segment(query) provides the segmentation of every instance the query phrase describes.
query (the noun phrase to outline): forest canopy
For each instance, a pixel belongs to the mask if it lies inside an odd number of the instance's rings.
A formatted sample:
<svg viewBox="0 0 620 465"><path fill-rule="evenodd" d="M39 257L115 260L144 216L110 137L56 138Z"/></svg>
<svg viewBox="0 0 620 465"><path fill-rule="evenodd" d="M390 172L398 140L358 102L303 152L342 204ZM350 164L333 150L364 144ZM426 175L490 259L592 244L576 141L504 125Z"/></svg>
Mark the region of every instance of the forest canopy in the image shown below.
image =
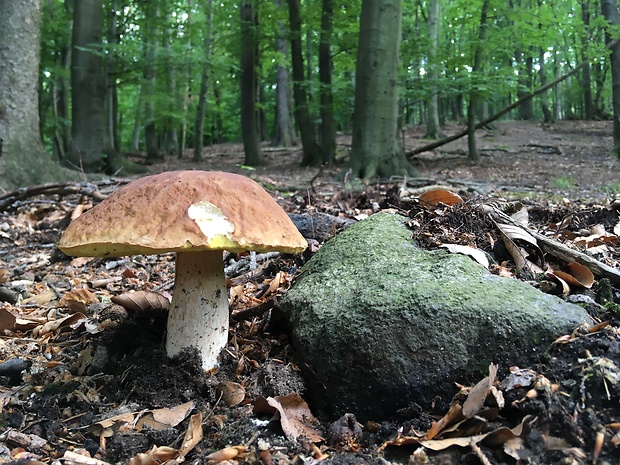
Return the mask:
<svg viewBox="0 0 620 465"><path fill-rule="evenodd" d="M205 0L137 0L126 2L115 0L49 0L40 4L40 47L38 105L40 135L50 157L76 170L114 172L127 168L119 154L140 152L153 161L170 155L201 160L205 145L243 140L248 164L261 164L260 145L266 143L286 147L300 142L304 151L302 165L334 163L336 134L355 134L354 122L364 120L359 113L376 113L358 100L356 78L374 75L362 62L360 24L364 5L373 5L372 1L245 0L241 2ZM523 99L504 118L551 121L563 119L612 119L614 112L612 85L613 41L618 35L613 13L617 19L617 1L497 0L434 0L409 2L381 0L382 7L397 11L399 24L380 26L388 36L398 34L396 78L389 78L396 90L395 116L399 128L426 124L429 139L441 138L441 125L452 122L472 127L519 99ZM354 151L356 175L386 175L390 172L360 169L369 162L358 157ZM37 8L35 1L5 2L0 10ZM569 77L528 100L523 97L569 73ZM374 72L382 72L387 66L381 61ZM475 158L475 144L470 146L470 157ZM385 61L393 57L393 52L385 52Z"/></svg>

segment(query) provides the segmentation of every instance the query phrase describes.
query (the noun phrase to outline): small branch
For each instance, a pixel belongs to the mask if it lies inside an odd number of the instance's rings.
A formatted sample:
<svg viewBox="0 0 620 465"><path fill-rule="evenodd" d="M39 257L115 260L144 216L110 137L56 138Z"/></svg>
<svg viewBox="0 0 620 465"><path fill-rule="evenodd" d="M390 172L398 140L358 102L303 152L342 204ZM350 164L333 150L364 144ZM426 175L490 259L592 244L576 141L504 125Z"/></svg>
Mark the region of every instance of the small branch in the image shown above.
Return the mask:
<svg viewBox="0 0 620 465"><path fill-rule="evenodd" d="M99 191L99 185L121 184L125 182L121 181L108 181L98 183L86 183L64 182L58 182L25 187L0 195L0 212L8 210L13 204L38 195L59 195L63 196L75 194L85 195L99 202L107 197Z"/></svg>

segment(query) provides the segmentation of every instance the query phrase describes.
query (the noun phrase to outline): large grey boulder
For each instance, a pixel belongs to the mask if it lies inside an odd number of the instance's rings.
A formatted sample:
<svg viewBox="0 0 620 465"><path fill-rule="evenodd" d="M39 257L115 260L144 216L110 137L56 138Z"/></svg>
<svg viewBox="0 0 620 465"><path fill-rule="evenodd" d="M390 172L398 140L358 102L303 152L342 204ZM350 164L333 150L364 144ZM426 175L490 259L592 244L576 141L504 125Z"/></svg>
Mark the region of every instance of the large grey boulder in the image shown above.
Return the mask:
<svg viewBox="0 0 620 465"><path fill-rule="evenodd" d="M456 391L455 382L470 383L477 381L487 373L489 362L499 363L501 371L512 365L532 366L557 336L572 331L576 325L591 320L582 308L541 292L522 281L494 276L467 256L438 251L426 251L416 247L402 216L380 213L354 225L325 244L304 267L299 279L278 305L288 322L308 389L306 396L319 415L335 418L346 412L355 413L360 420L388 418L398 410L414 403L426 408L437 395L447 403Z"/></svg>

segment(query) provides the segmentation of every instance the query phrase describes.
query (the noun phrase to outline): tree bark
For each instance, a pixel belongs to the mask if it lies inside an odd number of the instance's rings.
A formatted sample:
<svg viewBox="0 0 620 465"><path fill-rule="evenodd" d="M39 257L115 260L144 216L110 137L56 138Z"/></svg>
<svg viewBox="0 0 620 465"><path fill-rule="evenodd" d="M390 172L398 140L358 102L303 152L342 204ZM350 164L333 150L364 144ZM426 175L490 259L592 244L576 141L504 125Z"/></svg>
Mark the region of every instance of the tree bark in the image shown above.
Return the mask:
<svg viewBox="0 0 620 465"><path fill-rule="evenodd" d="M205 32L204 45L205 56L203 57L204 61L202 68L200 88L196 113L194 128L193 161L197 162L203 159L204 137L204 125L206 112L209 77L210 62L211 58L213 39L212 41L213 25L213 0L209 0L205 6L206 28Z"/></svg>
<svg viewBox="0 0 620 465"><path fill-rule="evenodd" d="M620 156L620 41L616 40L611 48L612 93L613 117L613 131L614 147L612 151L613 155ZM618 11L617 0L602 0L602 13L605 19L613 26L620 25L620 17ZM606 37L611 37L606 32Z"/></svg>
<svg viewBox="0 0 620 465"><path fill-rule="evenodd" d="M257 166L264 163L260 150L257 124L256 103L257 99L256 76L256 56L257 38L255 6L253 0L243 2L240 6L241 24L241 53L240 66L241 70L240 83L241 107L241 127L245 156L245 164L249 166Z"/></svg>
<svg viewBox="0 0 620 465"><path fill-rule="evenodd" d="M302 166L316 166L322 163L321 149L316 140L316 130L315 125L311 119L307 101L308 97L304 84L305 80L302 48L301 31L300 0L288 0L291 35L291 53L293 80L293 90L295 105L295 115L301 139L303 149Z"/></svg>
<svg viewBox="0 0 620 465"><path fill-rule="evenodd" d="M319 57L320 99L321 109L321 137L322 159L323 163L333 164L335 160L336 144L336 133L333 104L332 83L332 76L333 64L331 54L331 48L332 32L333 28L332 19L334 7L334 0L322 0L321 32L320 34Z"/></svg>
<svg viewBox="0 0 620 465"><path fill-rule="evenodd" d="M159 160L163 159L163 155L160 151L157 141L157 137L155 115L155 89L156 81L155 62L157 54L157 38L156 40L158 10L156 2L144 2L145 28L145 34L144 39L146 52L145 55L145 63L142 88L145 108L144 111L144 131L146 146L146 159L150 161Z"/></svg>
<svg viewBox="0 0 620 465"><path fill-rule="evenodd" d="M276 47L280 60L276 66L276 103L275 136L272 142L273 146L289 147L293 145L295 141L295 132L291 114L290 76L287 64L290 59L285 27L283 23L279 21L277 30ZM276 7L280 8L282 5L282 0L276 0Z"/></svg>
<svg viewBox="0 0 620 465"><path fill-rule="evenodd" d="M402 0L363 0L360 19L360 26L356 72L356 81L353 123L352 146L349 164L353 176L367 179L375 177L386 177L413 173L413 168L405 158L398 134L398 82L399 52L401 36Z"/></svg>
<svg viewBox="0 0 620 465"><path fill-rule="evenodd" d="M437 139L441 138L441 132L439 120L439 113L438 90L437 82L439 77L437 57L439 34L440 0L431 0L429 7L429 13L428 24L430 40L429 55L429 60L426 77L430 83L430 95L427 102L426 138Z"/></svg>
<svg viewBox="0 0 620 465"><path fill-rule="evenodd" d="M75 3L72 46L71 82L72 86L72 140L68 154L68 162L74 168L88 172L97 172L104 169L104 154L112 150L111 141L107 138L105 112L105 102L106 94L103 59L98 50L90 51L87 47L96 47L102 45L103 9L102 0L82 0Z"/></svg>
<svg viewBox="0 0 620 465"><path fill-rule="evenodd" d="M2 0L0 4L0 78L0 189L9 189L48 182L62 178L77 178L76 174L61 169L44 150L39 129L38 97L41 6L39 0Z"/></svg>

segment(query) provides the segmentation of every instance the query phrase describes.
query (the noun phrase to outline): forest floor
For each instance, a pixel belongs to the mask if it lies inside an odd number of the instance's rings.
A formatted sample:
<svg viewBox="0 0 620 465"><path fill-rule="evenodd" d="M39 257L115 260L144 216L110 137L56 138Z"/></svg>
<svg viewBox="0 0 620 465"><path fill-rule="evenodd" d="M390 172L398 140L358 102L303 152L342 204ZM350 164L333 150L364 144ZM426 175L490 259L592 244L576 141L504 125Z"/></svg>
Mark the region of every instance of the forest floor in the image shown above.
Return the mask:
<svg viewBox="0 0 620 465"><path fill-rule="evenodd" d="M481 160L474 166L467 159L465 138L412 158L420 177L363 183L351 181L346 173L347 136L339 139L339 164L330 168L299 168L300 152L263 148L268 164L253 171L244 166L241 144L225 144L206 148L204 161L198 164L174 157L146 168L150 173L175 169L203 169L239 172L259 180L289 213L319 213L359 220L381 209L395 208L415 219L420 229L411 232L422 246L432 248L446 242L478 247L496 258L494 272L513 278L517 275L510 253L496 246L503 239L489 221L470 221L480 203L500 208L504 200L519 201L529 214L529 230L555 239L613 271L596 271L593 284L581 275L567 283L552 276L517 274L537 286L583 304L593 317L592 326L559 337L538 365L515 371L501 366L491 395L482 397L476 422L458 422L453 413L415 404L395 417L361 424L361 432L351 420L310 422L312 407L303 404L304 386L286 330L273 322L274 300L290 286L294 273L328 237L317 237L310 250L300 257L268 257L254 272L240 266L247 257L226 255L231 289L231 333L218 372L204 373L191 352L171 362L162 351L166 314L166 294L172 289L174 256L168 255L114 259L69 259L54 248L77 206L94 203L127 180L120 178L92 185L61 185L39 191L0 194L0 463L154 464L168 462L284 465L317 463L350 464L620 464L620 302L618 202L620 195L620 162L608 155L612 147L611 122L571 121L544 127L539 123L505 122L477 133ZM427 188L439 186L459 194L466 202L453 206L423 205L418 199ZM414 128L402 135L408 151L425 144L422 130ZM315 440L295 437L300 428ZM559 268L558 257L546 256ZM446 134L461 129L448 126ZM273 419L274 405L281 417ZM465 389L455 402L468 395Z"/></svg>

